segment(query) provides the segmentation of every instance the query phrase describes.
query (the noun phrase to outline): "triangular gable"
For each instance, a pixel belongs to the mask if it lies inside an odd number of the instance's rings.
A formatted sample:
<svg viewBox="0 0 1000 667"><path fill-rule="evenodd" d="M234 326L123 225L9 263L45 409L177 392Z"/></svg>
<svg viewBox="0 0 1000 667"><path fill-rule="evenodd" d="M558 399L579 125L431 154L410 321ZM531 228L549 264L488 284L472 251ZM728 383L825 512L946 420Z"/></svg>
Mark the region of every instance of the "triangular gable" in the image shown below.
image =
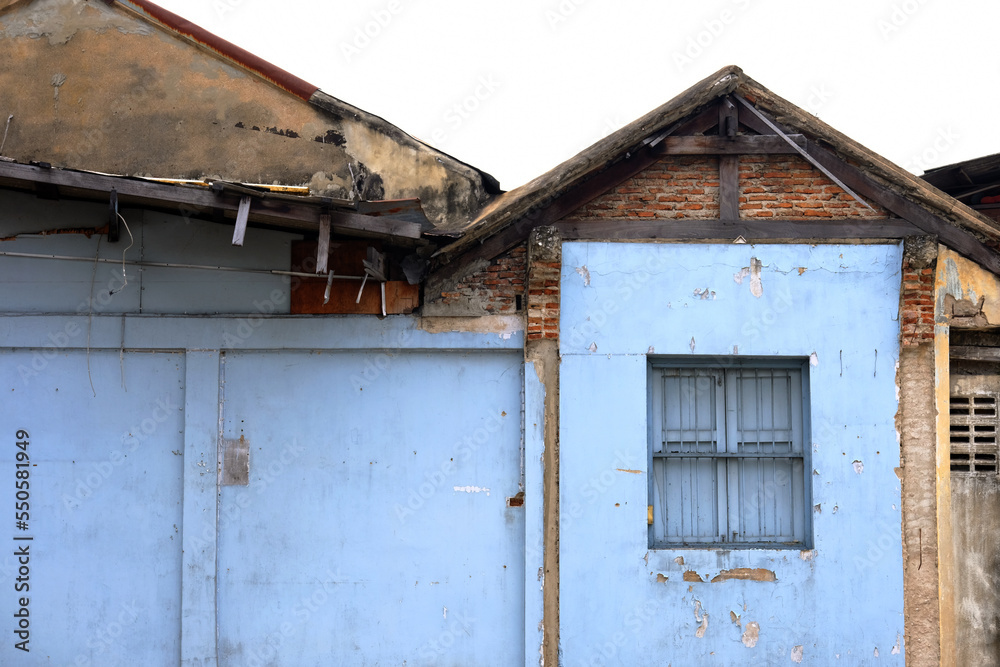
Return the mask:
<svg viewBox="0 0 1000 667"><path fill-rule="evenodd" d="M336 99L303 80L145 0L82 2L75 0L26 0L0 5L0 47L12 66L0 68L0 89L18 92L5 98L1 123L11 115L2 154L21 163L42 162L59 167L123 175L308 186L313 194L343 199L385 200L419 198L433 225L444 228L455 220L468 220L499 187L492 177L430 147L382 119Z"/></svg>
<svg viewBox="0 0 1000 667"><path fill-rule="evenodd" d="M1000 239L1000 227L767 90L732 66L702 81L670 102L613 134L535 180L504 195L484 210L463 237L437 253L435 276L444 279L458 275L479 260L488 259L523 241L534 226L555 224L568 238L700 240L764 240L894 238L928 234L992 271L1000 274L1000 257L978 238ZM860 220L879 221L875 224L856 224Z"/></svg>

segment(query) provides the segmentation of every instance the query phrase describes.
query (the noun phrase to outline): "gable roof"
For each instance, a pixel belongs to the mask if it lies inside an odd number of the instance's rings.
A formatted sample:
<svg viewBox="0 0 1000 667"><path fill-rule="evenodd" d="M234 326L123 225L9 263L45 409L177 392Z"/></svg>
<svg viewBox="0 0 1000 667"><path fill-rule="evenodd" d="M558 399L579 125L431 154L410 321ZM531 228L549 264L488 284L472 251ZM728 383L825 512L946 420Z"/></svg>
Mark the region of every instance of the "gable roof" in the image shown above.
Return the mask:
<svg viewBox="0 0 1000 667"><path fill-rule="evenodd" d="M527 235L531 227L552 222L579 206L586 196L573 199L567 195L596 182L611 187L630 175L627 169L618 169L625 177L615 176L614 170L645 151L726 96L740 97L772 120L784 133L801 133L809 156L865 187L863 194L872 199L883 198L879 203L915 224L921 222L926 233L939 235L943 243L949 244L995 271L1000 271L1000 259L990 250L980 247L979 238L1000 239L999 225L870 150L754 81L736 66L726 67L701 81L668 102L608 136L548 172L490 202L465 229L463 237L437 252L437 268L448 274L458 269L445 265L467 263L500 252ZM561 207L560 202L566 198L573 200Z"/></svg>
<svg viewBox="0 0 1000 667"><path fill-rule="evenodd" d="M0 0L0 46L18 65L0 69L0 88L19 92L5 99L0 124L12 113L3 154L21 163L46 162L58 167L124 175L309 186L315 195L370 200L420 198L432 227L468 219L501 188L491 176L428 145L381 118L324 93L318 87L222 39L147 0L107 0L83 3L76 0Z"/></svg>

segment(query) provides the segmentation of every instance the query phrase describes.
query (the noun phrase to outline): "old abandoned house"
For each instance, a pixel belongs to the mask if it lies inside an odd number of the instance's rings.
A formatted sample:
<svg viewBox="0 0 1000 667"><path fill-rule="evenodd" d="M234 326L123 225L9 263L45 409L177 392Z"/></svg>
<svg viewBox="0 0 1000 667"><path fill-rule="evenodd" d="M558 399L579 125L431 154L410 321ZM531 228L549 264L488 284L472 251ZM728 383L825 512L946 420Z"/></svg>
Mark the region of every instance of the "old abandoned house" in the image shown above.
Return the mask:
<svg viewBox="0 0 1000 667"><path fill-rule="evenodd" d="M3 664L116 665L302 665L988 664L998 637L989 534L996 470L996 374L991 329L999 321L997 223L859 145L730 66L533 181L504 194L495 180L143 0L86 3L38 0L0 3L0 44L17 65L0 69L0 114L8 120L0 165L0 356L8 546L0 560L6 583Z"/></svg>

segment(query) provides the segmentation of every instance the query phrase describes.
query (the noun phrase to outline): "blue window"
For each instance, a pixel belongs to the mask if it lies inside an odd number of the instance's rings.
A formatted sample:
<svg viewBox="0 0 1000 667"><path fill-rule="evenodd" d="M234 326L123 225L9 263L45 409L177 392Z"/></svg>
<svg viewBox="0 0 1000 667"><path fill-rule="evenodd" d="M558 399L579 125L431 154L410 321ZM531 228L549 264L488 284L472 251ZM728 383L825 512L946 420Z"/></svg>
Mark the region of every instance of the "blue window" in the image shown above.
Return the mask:
<svg viewBox="0 0 1000 667"><path fill-rule="evenodd" d="M650 474L650 548L684 547L769 548L808 548L810 544L808 453L808 363L804 361L785 362L735 361L722 367L687 363L652 362L649 374Z"/></svg>

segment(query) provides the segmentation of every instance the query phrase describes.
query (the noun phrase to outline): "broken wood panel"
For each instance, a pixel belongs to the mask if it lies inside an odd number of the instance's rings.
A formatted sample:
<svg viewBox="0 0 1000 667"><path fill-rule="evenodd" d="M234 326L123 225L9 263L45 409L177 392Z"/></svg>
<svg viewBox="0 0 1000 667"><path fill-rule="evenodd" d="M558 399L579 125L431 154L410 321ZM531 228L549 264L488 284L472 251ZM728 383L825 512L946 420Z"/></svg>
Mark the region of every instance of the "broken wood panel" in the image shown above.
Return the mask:
<svg viewBox="0 0 1000 667"><path fill-rule="evenodd" d="M316 273L323 274L327 273L330 245L330 228L331 222L329 213L323 213L320 217L320 223L316 259Z"/></svg>
<svg viewBox="0 0 1000 667"><path fill-rule="evenodd" d="M251 196L243 196L240 201L234 228L232 243L233 246L241 247L244 245L244 241L249 215L251 200Z"/></svg>
<svg viewBox="0 0 1000 667"><path fill-rule="evenodd" d="M327 269L337 276L355 276L361 279L365 274L363 261L367 258L368 247L372 247L379 251L383 250L382 243L377 241L361 240L331 241L327 255ZM318 261L318 241L293 241L291 245L291 271L310 273L316 273L315 265Z"/></svg>
<svg viewBox="0 0 1000 667"><path fill-rule="evenodd" d="M327 303L323 303L327 284L325 279L304 279L291 293L290 310L291 314L367 314L382 315L380 282L368 279L361 296L360 304L356 302L362 281L346 280L334 280L330 287L330 297ZM387 281L385 285L386 303L385 314L410 314L419 306L420 285L411 285L405 281Z"/></svg>
<svg viewBox="0 0 1000 667"><path fill-rule="evenodd" d="M163 208L165 204L178 207L180 215L212 217L214 210L235 215L239 208L240 197L236 195L223 195L204 188L164 184L127 178L55 169L48 169L0 161L0 181L9 180L58 187L64 196L106 201L111 188L117 190L120 208L127 206L149 206L153 208ZM250 222L269 223L297 229L318 230L320 208L325 202L304 198L303 204L275 199L255 200ZM349 234L368 234L405 239L419 239L421 232L419 224L383 217L378 217L340 211L331 211L332 230L336 233Z"/></svg>

